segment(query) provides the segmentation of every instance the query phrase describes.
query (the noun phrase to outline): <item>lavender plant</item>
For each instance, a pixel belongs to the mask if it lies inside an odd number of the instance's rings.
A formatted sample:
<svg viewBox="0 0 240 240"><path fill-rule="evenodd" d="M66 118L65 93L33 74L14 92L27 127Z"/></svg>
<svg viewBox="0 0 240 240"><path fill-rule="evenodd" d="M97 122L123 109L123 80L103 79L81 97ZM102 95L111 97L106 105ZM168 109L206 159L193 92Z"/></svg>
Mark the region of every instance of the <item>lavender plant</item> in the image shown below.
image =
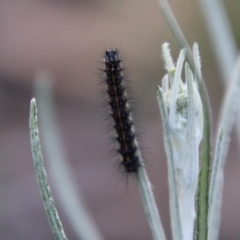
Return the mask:
<svg viewBox="0 0 240 240"><path fill-rule="evenodd" d="M174 240L217 240L219 233L221 204L224 176L223 171L227 152L230 140L230 134L233 127L240 89L240 56L237 61L233 50L234 48L233 38L229 37L228 41L231 45L225 56L229 56L226 64L222 63L223 76L231 79L225 95L219 120L218 132L212 166L213 171L210 175L211 109L207 92L201 72L201 65L200 54L196 43L190 48L166 0L158 0L167 21L182 49L176 64L172 58L168 42L162 45L163 57L167 73L162 79L161 85L157 89L157 100L161 114L164 132L164 139L168 165L168 174L170 193L170 206L172 234ZM36 171L39 181L40 190L53 232L56 239L66 239L65 235L52 198L43 162L38 131L36 101L31 100L30 124L32 151ZM137 174L137 180L145 209L154 240L162 240L166 239L150 182L143 164L142 170ZM79 231L74 225L80 239L103 239L82 203L79 199L79 212L70 211L72 222L81 217L82 222L79 226ZM228 30L227 17L223 13L223 6L212 0L215 5L209 9L208 15L214 15L213 11L219 11L217 15L223 23L224 29L231 35ZM216 46L216 51L222 51L223 42L219 42ZM204 7L212 1L201 0L202 6ZM79 197L74 194L74 187L70 190L75 199ZM70 187L72 181L67 181L66 188ZM216 28L216 24L210 24L211 29ZM51 133L57 137L57 129ZM49 116L53 115L52 111L47 111ZM58 141L54 137L51 141L56 143ZM65 161L63 156L63 166L67 167ZM65 198L64 205L68 204ZM143 163L140 151L139 155ZM216 38L216 42L221 40ZM229 68L234 65L233 69Z"/></svg>

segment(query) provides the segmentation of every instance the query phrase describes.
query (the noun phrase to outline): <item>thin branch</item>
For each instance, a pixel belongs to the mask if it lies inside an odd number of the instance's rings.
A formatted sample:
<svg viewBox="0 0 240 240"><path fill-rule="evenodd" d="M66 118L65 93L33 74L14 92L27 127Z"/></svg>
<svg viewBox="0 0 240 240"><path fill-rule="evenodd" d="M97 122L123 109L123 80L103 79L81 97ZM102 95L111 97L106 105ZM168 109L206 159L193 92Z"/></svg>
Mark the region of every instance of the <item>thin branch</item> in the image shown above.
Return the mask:
<svg viewBox="0 0 240 240"><path fill-rule="evenodd" d="M163 227L161 221L159 213L154 196L151 184L147 174L144 166L142 157L140 153L138 153L138 155L142 164L137 173L137 177L138 183L139 188L143 203L150 227L152 232L153 238L155 240L166 240L166 238Z"/></svg>

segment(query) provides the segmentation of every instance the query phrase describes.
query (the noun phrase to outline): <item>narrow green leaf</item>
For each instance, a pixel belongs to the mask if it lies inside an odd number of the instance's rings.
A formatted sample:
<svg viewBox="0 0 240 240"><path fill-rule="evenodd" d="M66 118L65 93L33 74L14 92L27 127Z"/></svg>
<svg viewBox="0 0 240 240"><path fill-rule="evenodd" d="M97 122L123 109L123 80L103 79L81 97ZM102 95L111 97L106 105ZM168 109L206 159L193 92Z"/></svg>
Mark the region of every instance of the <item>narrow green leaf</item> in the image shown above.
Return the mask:
<svg viewBox="0 0 240 240"><path fill-rule="evenodd" d="M32 153L34 165L41 194L43 200L46 213L54 236L56 240L67 240L63 227L56 208L54 203L54 199L53 199L48 181L47 175L44 164L43 159L40 142L38 125L36 100L32 98L30 108L30 133Z"/></svg>

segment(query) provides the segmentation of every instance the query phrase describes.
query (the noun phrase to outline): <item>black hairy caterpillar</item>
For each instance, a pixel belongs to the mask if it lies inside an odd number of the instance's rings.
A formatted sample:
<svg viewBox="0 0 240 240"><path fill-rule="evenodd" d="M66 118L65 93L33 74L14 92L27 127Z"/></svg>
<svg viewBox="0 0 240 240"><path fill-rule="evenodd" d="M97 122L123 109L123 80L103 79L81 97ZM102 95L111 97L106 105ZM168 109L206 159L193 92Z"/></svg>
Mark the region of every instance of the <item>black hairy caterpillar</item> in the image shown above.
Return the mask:
<svg viewBox="0 0 240 240"><path fill-rule="evenodd" d="M139 158L137 152L138 150L134 132L132 119L130 113L127 96L125 90L123 74L123 70L120 65L121 61L118 50L113 48L106 50L105 55L105 67L104 71L106 74L107 93L109 98L108 103L110 107L116 133L116 139L119 144L118 152L122 157L121 163L125 169L127 173L137 172L140 166Z"/></svg>

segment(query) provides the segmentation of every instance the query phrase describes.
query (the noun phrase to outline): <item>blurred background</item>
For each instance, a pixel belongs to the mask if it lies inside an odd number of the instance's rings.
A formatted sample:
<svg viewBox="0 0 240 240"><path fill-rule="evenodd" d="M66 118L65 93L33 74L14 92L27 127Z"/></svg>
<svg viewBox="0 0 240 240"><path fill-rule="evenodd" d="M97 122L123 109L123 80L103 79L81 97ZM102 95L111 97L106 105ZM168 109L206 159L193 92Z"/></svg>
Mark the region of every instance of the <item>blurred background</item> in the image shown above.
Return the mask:
<svg viewBox="0 0 240 240"><path fill-rule="evenodd" d="M143 240L152 239L135 180L130 178L127 185L124 175L116 171L118 161L117 157L113 157L109 149L111 122L104 122L106 111L102 103L104 98L98 69L103 68L102 59L104 51L111 47L118 47L124 55L124 62L131 85L134 107L141 138L140 140L147 163L147 170L153 185L162 220L169 240L171 239L170 230L166 157L163 149L161 120L157 104L155 90L164 74L163 62L161 56L161 43L170 42L173 55L176 60L180 50L164 19L156 1L134 0L124 1L88 0L22 0L0 0L0 158L0 237L5 240L32 240L53 239L40 196L31 155L28 124L30 99L34 96L33 89L33 78L41 70L49 70L55 78L54 95L59 122L71 166L90 212L106 240ZM195 42L199 43L202 58L203 74L209 93L213 111L214 133L216 132L216 123L223 94L223 86L201 10L196 1L184 0L169 1L190 45ZM220 240L239 240L240 232L239 226L240 218L239 202L240 198L240 163L234 135L233 136L225 170L225 180ZM240 41L239 17L240 1L225 1L227 9L238 46ZM68 239L78 239L75 234L56 195L54 195ZM53 192L55 188L50 175L49 177ZM110 130L106 130L107 123Z"/></svg>

